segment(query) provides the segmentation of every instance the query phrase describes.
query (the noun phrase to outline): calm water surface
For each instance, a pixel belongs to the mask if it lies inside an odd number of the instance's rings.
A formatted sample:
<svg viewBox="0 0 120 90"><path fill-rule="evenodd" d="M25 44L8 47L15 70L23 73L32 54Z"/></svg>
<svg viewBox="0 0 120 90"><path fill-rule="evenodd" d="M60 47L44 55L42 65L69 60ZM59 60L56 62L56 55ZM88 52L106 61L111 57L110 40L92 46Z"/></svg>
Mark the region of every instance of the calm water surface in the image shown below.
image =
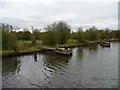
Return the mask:
<svg viewBox="0 0 120 90"><path fill-rule="evenodd" d="M18 57L4 58L2 62L3 64L3 75L2 79L3 83L3 88L42 88L46 87L55 88L113 88L118 87L118 43L111 43L111 48L103 48L98 45L82 46L78 48L74 48L73 50L73 54L72 56L68 56L56 55L52 53L41 54L37 54L37 57L35 61L34 55L35 54L31 55L22 56Z"/></svg>

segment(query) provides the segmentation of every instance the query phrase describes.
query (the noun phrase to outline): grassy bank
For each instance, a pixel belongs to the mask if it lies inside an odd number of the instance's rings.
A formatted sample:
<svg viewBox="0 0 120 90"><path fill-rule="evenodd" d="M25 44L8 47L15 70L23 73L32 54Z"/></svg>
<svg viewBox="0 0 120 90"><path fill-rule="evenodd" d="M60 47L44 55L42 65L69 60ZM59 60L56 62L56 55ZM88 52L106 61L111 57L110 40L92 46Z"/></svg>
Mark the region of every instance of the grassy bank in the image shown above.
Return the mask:
<svg viewBox="0 0 120 90"><path fill-rule="evenodd" d="M0 52L2 53L2 57L16 56L22 55L26 55L38 52L42 52L42 49L38 49L37 47L31 47L33 48L28 48L24 50L19 50L21 51L16 52L12 50L7 50Z"/></svg>
<svg viewBox="0 0 120 90"><path fill-rule="evenodd" d="M2 54L2 57L6 57L11 56L21 55L30 54L35 52L39 52L42 50L37 48L40 46L41 46L42 42L42 41L37 40L37 41L36 45L32 45L31 43L33 42L29 40L17 40L16 42L18 46L18 51L10 50L6 50L0 51L0 54Z"/></svg>
<svg viewBox="0 0 120 90"><path fill-rule="evenodd" d="M2 57L14 56L23 55L30 54L38 52L42 52L43 50L40 48L45 47L49 48L53 47L51 48L56 48L56 46L50 46L44 45L43 46L42 41L37 41L37 44L35 45L31 45L31 43L32 41L18 40L17 39L17 44L19 49L16 53L14 50L8 50L0 51L0 54L2 54ZM71 48L80 46L85 45L97 44L108 41L111 42L116 42L120 41L120 39L110 39L108 40L101 40L87 41L87 40L81 43L79 43L75 40L70 40L65 44L61 44L57 47L64 47L64 45L67 45Z"/></svg>
<svg viewBox="0 0 120 90"><path fill-rule="evenodd" d="M99 39L101 40L97 40L91 41L86 40L80 43L79 43L75 40L70 40L65 44L59 45L59 47L64 47L64 45L68 45L70 47L77 47L85 45L98 44L102 43L103 42L119 42L120 40L120 39L113 39L105 40L107 39L103 40Z"/></svg>

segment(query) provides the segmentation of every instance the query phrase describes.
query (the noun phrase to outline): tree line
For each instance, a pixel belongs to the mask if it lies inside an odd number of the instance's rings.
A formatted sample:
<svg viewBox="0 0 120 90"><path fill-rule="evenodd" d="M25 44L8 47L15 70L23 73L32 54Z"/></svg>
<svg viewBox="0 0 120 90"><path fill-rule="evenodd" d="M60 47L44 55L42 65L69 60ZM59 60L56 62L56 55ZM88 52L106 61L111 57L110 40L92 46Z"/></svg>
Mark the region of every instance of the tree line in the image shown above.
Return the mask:
<svg viewBox="0 0 120 90"><path fill-rule="evenodd" d="M107 28L103 30L104 29L98 29L94 26L90 28L85 31L83 31L82 27L79 27L76 31L76 32L71 31L71 27L67 23L63 21L58 21L60 22L54 22L54 23L49 25L44 28L45 30L43 33L40 29L36 29L32 28L32 32L33 30L32 34L28 29L24 29L23 31L18 31L20 32L13 31L14 29L15 28L11 25L3 23L0 23L0 29L2 32L2 49L4 50L8 50L8 49L17 51L18 45L17 47L16 40L32 40L32 43L35 44L37 39L38 40L44 41L43 42L43 44L52 46L56 46L58 44L65 44L70 40L75 40L79 43L85 42L87 40L92 41L97 40L101 40L113 38L120 38L120 30L110 30Z"/></svg>

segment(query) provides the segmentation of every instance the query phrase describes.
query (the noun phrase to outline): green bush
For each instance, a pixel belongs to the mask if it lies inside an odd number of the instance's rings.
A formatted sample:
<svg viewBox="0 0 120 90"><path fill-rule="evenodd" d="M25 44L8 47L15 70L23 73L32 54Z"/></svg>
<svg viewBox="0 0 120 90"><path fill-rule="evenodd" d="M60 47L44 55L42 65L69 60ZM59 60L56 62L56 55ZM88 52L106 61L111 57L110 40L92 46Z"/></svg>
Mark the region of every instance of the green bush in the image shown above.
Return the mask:
<svg viewBox="0 0 120 90"><path fill-rule="evenodd" d="M18 51L18 47L16 43L16 36L12 33L6 31L2 31L2 50L13 50Z"/></svg>
<svg viewBox="0 0 120 90"><path fill-rule="evenodd" d="M12 29L9 27L13 27L12 26L8 24L4 25L6 24L2 24L2 26L0 26L0 31L2 31L2 50L11 50L18 51L19 50L17 45L16 42L16 35L13 31L12 33Z"/></svg>
<svg viewBox="0 0 120 90"><path fill-rule="evenodd" d="M46 33L44 35L44 39L43 40L45 44L54 46L58 44L56 43L60 44L58 43L63 44L65 43L69 40L70 36L70 29L71 31L70 26L68 26L65 22L61 21L57 23L54 23L50 25L45 28L46 29Z"/></svg>

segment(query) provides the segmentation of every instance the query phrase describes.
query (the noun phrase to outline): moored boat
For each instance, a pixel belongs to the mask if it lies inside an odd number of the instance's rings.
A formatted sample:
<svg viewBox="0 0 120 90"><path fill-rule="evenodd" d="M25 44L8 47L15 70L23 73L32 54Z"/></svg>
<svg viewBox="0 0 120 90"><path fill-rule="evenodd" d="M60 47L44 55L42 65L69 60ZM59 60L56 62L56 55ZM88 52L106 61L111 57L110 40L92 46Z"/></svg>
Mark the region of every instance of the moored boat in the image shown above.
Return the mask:
<svg viewBox="0 0 120 90"><path fill-rule="evenodd" d="M100 44L100 46L105 47L110 47L110 45L111 47L110 42L104 42Z"/></svg>

